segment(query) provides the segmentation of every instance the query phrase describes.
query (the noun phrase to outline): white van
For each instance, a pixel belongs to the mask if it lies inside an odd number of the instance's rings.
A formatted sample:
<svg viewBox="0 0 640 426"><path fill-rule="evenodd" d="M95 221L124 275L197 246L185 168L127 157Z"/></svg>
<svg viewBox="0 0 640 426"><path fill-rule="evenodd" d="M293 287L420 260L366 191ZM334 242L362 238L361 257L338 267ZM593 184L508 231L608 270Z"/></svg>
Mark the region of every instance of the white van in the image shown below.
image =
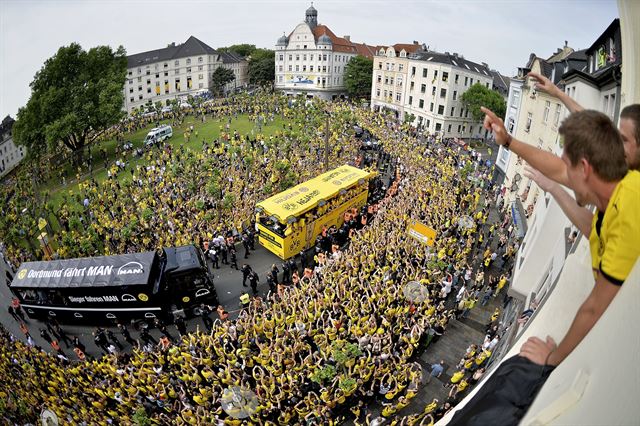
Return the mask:
<svg viewBox="0 0 640 426"><path fill-rule="evenodd" d="M163 125L159 127L151 129L147 135L144 141L144 145L147 147L154 144L165 140L172 137L172 127L169 125Z"/></svg>

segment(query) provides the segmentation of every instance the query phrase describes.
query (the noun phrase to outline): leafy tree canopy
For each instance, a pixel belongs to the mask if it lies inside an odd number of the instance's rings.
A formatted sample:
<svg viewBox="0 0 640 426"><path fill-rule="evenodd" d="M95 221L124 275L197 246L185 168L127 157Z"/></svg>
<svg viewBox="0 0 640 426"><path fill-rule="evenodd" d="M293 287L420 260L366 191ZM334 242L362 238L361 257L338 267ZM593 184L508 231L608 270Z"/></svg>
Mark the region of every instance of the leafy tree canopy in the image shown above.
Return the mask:
<svg viewBox="0 0 640 426"><path fill-rule="evenodd" d="M373 72L373 60L360 55L358 55L350 60L345 69L344 76L344 85L350 97L370 97L372 76Z"/></svg>
<svg viewBox="0 0 640 426"><path fill-rule="evenodd" d="M212 73L211 87L210 89L212 93L221 93L225 85L235 79L235 75L233 71L229 69L223 67L219 67Z"/></svg>
<svg viewBox="0 0 640 426"><path fill-rule="evenodd" d="M27 105L19 109L14 129L16 143L27 146L29 155L37 156L49 147L54 148L61 142L73 151L78 151L97 137L106 129L120 121L125 114L122 108L124 99L123 89L126 78L127 62L125 49L121 46L115 51L109 46L98 46L86 51L77 43L61 47L54 56L48 59L37 73L30 85L32 92Z"/></svg>
<svg viewBox="0 0 640 426"><path fill-rule="evenodd" d="M256 49L252 54L249 60L249 69L248 71L250 83L260 85L270 85L274 83L275 77L275 53L273 50L265 49Z"/></svg>
<svg viewBox="0 0 640 426"><path fill-rule="evenodd" d="M244 57L248 57L252 55L257 49L255 45L251 44L237 44L226 47L222 47L215 50L221 52L225 52L229 53L230 52L238 54Z"/></svg>
<svg viewBox="0 0 640 426"><path fill-rule="evenodd" d="M479 83L476 83L463 93L461 100L466 109L467 107L475 120L481 120L484 115L479 108L482 106L489 108L499 117L504 117L506 112L506 103L502 96L497 92L490 89Z"/></svg>

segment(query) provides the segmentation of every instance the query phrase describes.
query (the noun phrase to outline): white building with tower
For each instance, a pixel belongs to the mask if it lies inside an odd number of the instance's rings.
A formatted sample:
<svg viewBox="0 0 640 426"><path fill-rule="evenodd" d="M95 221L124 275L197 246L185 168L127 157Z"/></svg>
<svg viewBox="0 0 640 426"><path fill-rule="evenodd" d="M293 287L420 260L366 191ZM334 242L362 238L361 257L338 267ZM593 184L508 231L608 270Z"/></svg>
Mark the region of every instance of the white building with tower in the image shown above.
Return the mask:
<svg viewBox="0 0 640 426"><path fill-rule="evenodd" d="M354 56L361 55L372 58L377 47L364 44L353 43L348 35L341 37L336 36L327 25L318 24L318 11L311 5L306 11L305 20L296 26L294 30L288 35L284 35L278 39L275 48L275 88L289 95L296 95L305 94L309 97L317 96L328 100L345 96L344 77L346 65Z"/></svg>

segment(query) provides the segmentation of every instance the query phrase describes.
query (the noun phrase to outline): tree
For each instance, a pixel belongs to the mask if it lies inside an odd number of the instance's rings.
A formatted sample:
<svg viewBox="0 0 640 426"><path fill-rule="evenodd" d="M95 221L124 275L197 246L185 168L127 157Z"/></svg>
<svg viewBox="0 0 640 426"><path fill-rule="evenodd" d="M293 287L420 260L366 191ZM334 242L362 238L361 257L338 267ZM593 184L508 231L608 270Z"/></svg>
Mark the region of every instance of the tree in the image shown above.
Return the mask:
<svg viewBox="0 0 640 426"><path fill-rule="evenodd" d="M251 44L237 44L226 47L222 47L215 50L222 52L232 52L244 57L248 57L252 55L257 49L255 45Z"/></svg>
<svg viewBox="0 0 640 426"><path fill-rule="evenodd" d="M463 104L471 113L475 121L476 120L481 120L484 115L479 108L482 106L486 107L493 111L498 117L504 117L506 112L506 102L499 93L490 89L479 83L477 83L472 86L462 95L461 100Z"/></svg>
<svg viewBox="0 0 640 426"><path fill-rule="evenodd" d="M249 59L249 65L248 74L250 83L260 85L272 85L275 80L275 53L273 50L263 49L256 49Z"/></svg>
<svg viewBox="0 0 640 426"><path fill-rule="evenodd" d="M117 123L124 116L123 105L123 89L126 78L127 62L125 49L121 46L114 52L109 46L98 46L86 51L76 42L70 45L61 47L54 56L48 59L37 73L30 85L32 90L30 98L25 107L20 108L14 128L14 136L17 143L27 147L28 155L39 156L47 147L55 149L61 142L72 151L81 153L84 146L92 142L106 129Z"/></svg>
<svg viewBox="0 0 640 426"><path fill-rule="evenodd" d="M345 68L344 77L344 85L350 97L357 98L369 98L371 93L371 86L373 71L373 60L360 55L358 55L350 60Z"/></svg>
<svg viewBox="0 0 640 426"><path fill-rule="evenodd" d="M411 124L415 121L416 117L414 114L410 113L405 113L404 118L404 122L410 124Z"/></svg>
<svg viewBox="0 0 640 426"><path fill-rule="evenodd" d="M210 89L212 93L217 94L222 93L224 86L235 79L235 75L233 71L229 69L222 67L218 67L213 73L212 78L211 87Z"/></svg>

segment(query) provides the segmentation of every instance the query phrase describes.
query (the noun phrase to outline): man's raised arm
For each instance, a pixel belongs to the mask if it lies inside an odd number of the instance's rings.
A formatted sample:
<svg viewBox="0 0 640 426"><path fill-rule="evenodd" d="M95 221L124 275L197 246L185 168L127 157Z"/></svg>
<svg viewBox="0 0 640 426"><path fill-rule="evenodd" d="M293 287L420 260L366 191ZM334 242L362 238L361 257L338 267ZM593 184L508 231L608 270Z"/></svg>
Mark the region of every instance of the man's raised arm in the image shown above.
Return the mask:
<svg viewBox="0 0 640 426"><path fill-rule="evenodd" d="M507 131L502 120L498 117L490 110L481 106L481 111L486 114L483 123L484 128L493 132L495 136L496 143L510 150L522 158L533 167L551 179L565 186L570 186L567 175L566 166L563 160L557 156L551 153L532 146L513 138Z"/></svg>

